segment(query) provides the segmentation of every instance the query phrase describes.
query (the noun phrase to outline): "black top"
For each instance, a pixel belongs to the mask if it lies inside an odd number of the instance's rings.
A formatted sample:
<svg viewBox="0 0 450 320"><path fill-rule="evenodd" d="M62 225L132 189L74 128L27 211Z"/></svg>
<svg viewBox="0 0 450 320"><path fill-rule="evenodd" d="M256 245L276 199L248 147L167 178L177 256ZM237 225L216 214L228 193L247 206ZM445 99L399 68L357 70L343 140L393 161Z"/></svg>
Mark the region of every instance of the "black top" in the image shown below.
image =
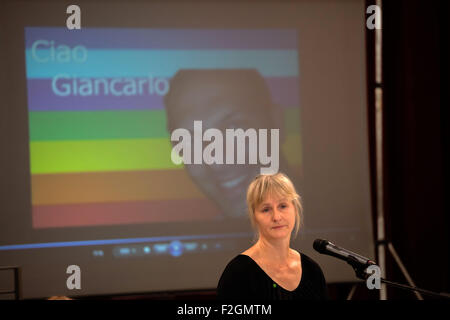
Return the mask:
<svg viewBox="0 0 450 320"><path fill-rule="evenodd" d="M322 271L319 265L305 254L301 253L301 260L302 274L300 283L295 290L289 291L283 288L270 278L265 272L251 257L241 254L237 256L228 263L219 281L217 290L219 299L225 300L238 299L246 300L250 299L259 300L328 300L328 294L325 279Z"/></svg>

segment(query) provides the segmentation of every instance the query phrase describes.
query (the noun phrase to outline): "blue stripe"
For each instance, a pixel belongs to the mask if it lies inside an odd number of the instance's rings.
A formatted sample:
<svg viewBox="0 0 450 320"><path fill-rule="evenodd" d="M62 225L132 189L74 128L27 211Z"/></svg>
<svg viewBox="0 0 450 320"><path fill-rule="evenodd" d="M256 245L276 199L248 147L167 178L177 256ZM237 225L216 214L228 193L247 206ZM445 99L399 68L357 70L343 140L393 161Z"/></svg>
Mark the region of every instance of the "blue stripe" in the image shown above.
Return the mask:
<svg viewBox="0 0 450 320"><path fill-rule="evenodd" d="M252 68L257 69L265 77L291 77L298 76L298 55L296 50L103 50L88 50L86 62L69 62L65 63L57 62L39 62L35 59L43 59L49 55L49 50L37 50L33 58L31 50L26 50L27 78L51 78L59 74L67 74L78 77L146 77L150 75L157 77L171 77L180 69L229 69Z"/></svg>
<svg viewBox="0 0 450 320"><path fill-rule="evenodd" d="M148 242L158 242L178 240L180 241L185 240L206 239L229 238L235 238L248 237L254 235L251 233L235 233L233 234L225 234L203 235L177 236L156 237L148 238L139 238L117 239L92 240L82 241L60 242L40 243L26 244L8 245L0 246L0 251L13 250L35 249L44 248L70 247L81 246L105 245L124 244Z"/></svg>

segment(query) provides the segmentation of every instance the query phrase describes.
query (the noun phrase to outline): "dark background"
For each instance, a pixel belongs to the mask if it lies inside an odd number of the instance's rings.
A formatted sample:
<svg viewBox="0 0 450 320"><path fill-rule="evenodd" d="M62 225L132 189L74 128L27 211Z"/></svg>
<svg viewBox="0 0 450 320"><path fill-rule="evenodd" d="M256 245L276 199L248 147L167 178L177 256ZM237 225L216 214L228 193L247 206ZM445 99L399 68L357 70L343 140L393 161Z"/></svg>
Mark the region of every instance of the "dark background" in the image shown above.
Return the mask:
<svg viewBox="0 0 450 320"><path fill-rule="evenodd" d="M375 88L380 87L383 91L383 159L385 238L391 243L417 287L437 292L450 292L449 265L449 203L448 199L449 169L448 160L449 140L449 85L449 52L448 48L450 24L448 19L449 1L398 0L384 1L382 4L382 84L375 83L374 43L376 30L366 30L367 52L369 142L371 155L371 183L374 237L377 244L376 231L377 219L375 149ZM409 284L391 254L386 248L386 279L404 284ZM351 288L351 284L334 284L329 286L331 298L345 299ZM414 292L388 287L387 299L416 299ZM352 299L378 299L378 293L367 290L364 285L359 285ZM423 295L424 300L436 298ZM376 1L366 1L367 7Z"/></svg>
<svg viewBox="0 0 450 320"><path fill-rule="evenodd" d="M448 1L383 1L383 26L384 119L385 209L387 228L387 234L417 286L430 290L449 292L449 254L448 221L449 203L448 199L449 181L448 136L449 79L448 49L450 25L447 15L449 11ZM387 274L389 278L405 282L398 268L390 257L387 264ZM397 290L392 290L388 292L392 298L411 298L412 294Z"/></svg>

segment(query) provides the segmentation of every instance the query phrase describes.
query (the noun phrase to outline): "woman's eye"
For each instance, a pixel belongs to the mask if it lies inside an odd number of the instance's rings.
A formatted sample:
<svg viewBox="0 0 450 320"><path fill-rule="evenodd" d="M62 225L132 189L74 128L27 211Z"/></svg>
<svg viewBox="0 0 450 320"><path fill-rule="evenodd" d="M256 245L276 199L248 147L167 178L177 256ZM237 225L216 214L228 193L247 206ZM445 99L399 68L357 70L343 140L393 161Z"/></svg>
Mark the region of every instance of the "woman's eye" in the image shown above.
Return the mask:
<svg viewBox="0 0 450 320"><path fill-rule="evenodd" d="M269 210L269 208L265 208L261 211L264 212L268 212Z"/></svg>

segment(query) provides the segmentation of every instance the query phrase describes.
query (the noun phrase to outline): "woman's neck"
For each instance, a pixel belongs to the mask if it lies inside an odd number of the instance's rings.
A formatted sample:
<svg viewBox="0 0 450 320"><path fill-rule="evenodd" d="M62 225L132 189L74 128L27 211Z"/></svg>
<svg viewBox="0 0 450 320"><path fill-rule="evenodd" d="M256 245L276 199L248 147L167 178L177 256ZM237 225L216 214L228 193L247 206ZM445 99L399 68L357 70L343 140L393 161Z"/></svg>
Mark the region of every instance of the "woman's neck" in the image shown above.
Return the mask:
<svg viewBox="0 0 450 320"><path fill-rule="evenodd" d="M256 248L260 256L261 260L266 260L270 261L279 265L287 265L289 261L290 255L289 239L283 239L275 242L273 241L268 241L265 239L260 237L255 245Z"/></svg>

